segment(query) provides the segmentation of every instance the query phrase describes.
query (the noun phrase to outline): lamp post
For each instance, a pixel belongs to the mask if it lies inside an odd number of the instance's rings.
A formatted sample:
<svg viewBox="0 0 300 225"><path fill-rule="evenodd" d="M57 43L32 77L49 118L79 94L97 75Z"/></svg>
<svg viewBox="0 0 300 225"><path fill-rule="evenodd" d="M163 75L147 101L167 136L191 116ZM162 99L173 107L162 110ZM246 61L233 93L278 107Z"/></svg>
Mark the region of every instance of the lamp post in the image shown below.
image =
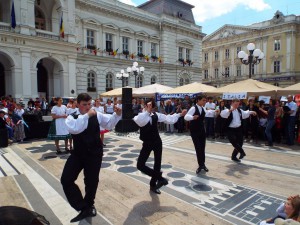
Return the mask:
<svg viewBox="0 0 300 225"><path fill-rule="evenodd" d="M264 57L264 53L259 49L255 49L255 44L253 43L249 43L247 46L247 50L249 51L249 55L243 51L240 51L238 54L238 58L241 60L242 64L249 65L249 78L251 78L252 72L252 65L258 65L260 62Z"/></svg>
<svg viewBox="0 0 300 225"><path fill-rule="evenodd" d="M136 80L138 75L142 75L144 73L145 69L146 68L142 67L138 68L138 63L136 62L134 62L132 67L128 67L127 69L127 73L130 75L134 75L135 77L135 88L137 88L137 84Z"/></svg>
<svg viewBox="0 0 300 225"><path fill-rule="evenodd" d="M122 80L122 87L126 86L125 85L124 83L125 79L129 77L129 74L124 72L123 68L120 72L121 73L118 73L117 72L116 77L118 80Z"/></svg>

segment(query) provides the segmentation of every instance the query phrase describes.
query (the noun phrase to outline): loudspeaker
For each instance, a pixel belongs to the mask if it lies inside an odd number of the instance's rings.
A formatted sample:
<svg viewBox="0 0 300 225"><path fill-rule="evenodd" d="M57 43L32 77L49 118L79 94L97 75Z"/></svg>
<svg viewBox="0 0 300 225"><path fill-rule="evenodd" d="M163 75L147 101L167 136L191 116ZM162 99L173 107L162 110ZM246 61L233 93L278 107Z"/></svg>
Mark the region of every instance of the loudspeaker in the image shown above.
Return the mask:
<svg viewBox="0 0 300 225"><path fill-rule="evenodd" d="M24 113L23 116L24 121L27 122L37 122L42 121L42 116L38 114L28 114Z"/></svg>
<svg viewBox="0 0 300 225"><path fill-rule="evenodd" d="M122 118L125 119L132 119L133 117L132 100L132 88L122 88Z"/></svg>

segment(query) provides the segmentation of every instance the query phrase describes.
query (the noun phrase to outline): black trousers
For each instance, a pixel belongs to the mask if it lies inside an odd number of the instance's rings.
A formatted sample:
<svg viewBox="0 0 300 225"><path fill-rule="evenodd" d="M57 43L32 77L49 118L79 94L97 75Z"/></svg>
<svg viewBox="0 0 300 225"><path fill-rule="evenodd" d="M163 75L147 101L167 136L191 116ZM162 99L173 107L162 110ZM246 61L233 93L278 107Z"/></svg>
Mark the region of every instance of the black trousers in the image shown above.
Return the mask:
<svg viewBox="0 0 300 225"><path fill-rule="evenodd" d="M191 132L191 137L195 147L196 154L199 167L205 165L205 152L206 138L206 134L203 126L203 130L198 132Z"/></svg>
<svg viewBox="0 0 300 225"><path fill-rule="evenodd" d="M205 117L206 128L206 132L207 138L210 134L213 138L215 135L215 118L213 117Z"/></svg>
<svg viewBox="0 0 300 225"><path fill-rule="evenodd" d="M232 145L234 148L234 150L231 157L236 158L237 154L240 153L245 153L242 147L243 145L243 130L241 125L240 127L236 128L228 128L228 132L227 133L229 141Z"/></svg>
<svg viewBox="0 0 300 225"><path fill-rule="evenodd" d="M159 140L153 141L144 141L143 144L137 163L137 169L151 177L150 184L150 186L154 187L155 186L157 181L162 177L161 167L162 153L162 142L160 138ZM147 166L146 167L146 163L152 150L153 150L154 154L154 167L153 169Z"/></svg>
<svg viewBox="0 0 300 225"><path fill-rule="evenodd" d="M66 196L70 204L75 210L79 211L90 206L94 205L94 201L99 181L99 176L102 160L103 152L98 153L97 155L93 154L83 154L77 155L73 153L70 156L67 160L62 174L61 181L62 186ZM83 169L84 176L85 192L85 196L83 196L79 188L75 182L77 179L79 174Z"/></svg>

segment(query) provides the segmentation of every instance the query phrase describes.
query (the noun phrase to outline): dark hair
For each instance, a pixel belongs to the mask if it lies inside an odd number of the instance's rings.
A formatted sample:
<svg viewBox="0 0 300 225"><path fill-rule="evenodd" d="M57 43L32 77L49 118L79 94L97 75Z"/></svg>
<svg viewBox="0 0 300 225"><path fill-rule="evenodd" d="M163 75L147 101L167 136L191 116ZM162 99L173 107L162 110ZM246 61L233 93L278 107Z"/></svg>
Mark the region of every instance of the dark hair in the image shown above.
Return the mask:
<svg viewBox="0 0 300 225"><path fill-rule="evenodd" d="M194 102L195 104L203 98L206 98L206 95L199 95L195 98Z"/></svg>
<svg viewBox="0 0 300 225"><path fill-rule="evenodd" d="M56 97L56 101L58 101L63 98L59 97Z"/></svg>
<svg viewBox="0 0 300 225"><path fill-rule="evenodd" d="M154 99L149 99L145 101L145 105L147 105L150 101L152 104L152 108L155 108L156 107L156 103L155 103Z"/></svg>
<svg viewBox="0 0 300 225"><path fill-rule="evenodd" d="M275 106L276 105L276 101L277 100L273 99L270 101L272 102L272 106Z"/></svg>
<svg viewBox="0 0 300 225"><path fill-rule="evenodd" d="M79 105L81 101L86 101L87 102L91 100L92 98L89 94L85 93L80 93L77 97L77 102Z"/></svg>
<svg viewBox="0 0 300 225"><path fill-rule="evenodd" d="M300 216L299 213L300 215L299 211L300 213L300 197L298 196L292 199L291 200L291 204L294 209L293 213L288 217L292 219L298 219L296 218Z"/></svg>
<svg viewBox="0 0 300 225"><path fill-rule="evenodd" d="M210 96L206 98L209 100L212 100L214 98Z"/></svg>
<svg viewBox="0 0 300 225"><path fill-rule="evenodd" d="M236 102L240 102L240 99L234 98L236 99L232 99L232 103Z"/></svg>

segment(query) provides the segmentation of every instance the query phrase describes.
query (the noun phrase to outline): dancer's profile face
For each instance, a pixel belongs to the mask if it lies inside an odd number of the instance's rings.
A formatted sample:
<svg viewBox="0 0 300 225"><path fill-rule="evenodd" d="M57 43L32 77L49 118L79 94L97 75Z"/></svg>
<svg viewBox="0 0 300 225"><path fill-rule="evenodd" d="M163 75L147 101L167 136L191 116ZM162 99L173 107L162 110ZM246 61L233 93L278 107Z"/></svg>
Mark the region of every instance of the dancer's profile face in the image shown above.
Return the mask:
<svg viewBox="0 0 300 225"><path fill-rule="evenodd" d="M88 112L91 108L91 100L87 101L79 101L81 102L77 104L77 106L81 114L84 114Z"/></svg>

